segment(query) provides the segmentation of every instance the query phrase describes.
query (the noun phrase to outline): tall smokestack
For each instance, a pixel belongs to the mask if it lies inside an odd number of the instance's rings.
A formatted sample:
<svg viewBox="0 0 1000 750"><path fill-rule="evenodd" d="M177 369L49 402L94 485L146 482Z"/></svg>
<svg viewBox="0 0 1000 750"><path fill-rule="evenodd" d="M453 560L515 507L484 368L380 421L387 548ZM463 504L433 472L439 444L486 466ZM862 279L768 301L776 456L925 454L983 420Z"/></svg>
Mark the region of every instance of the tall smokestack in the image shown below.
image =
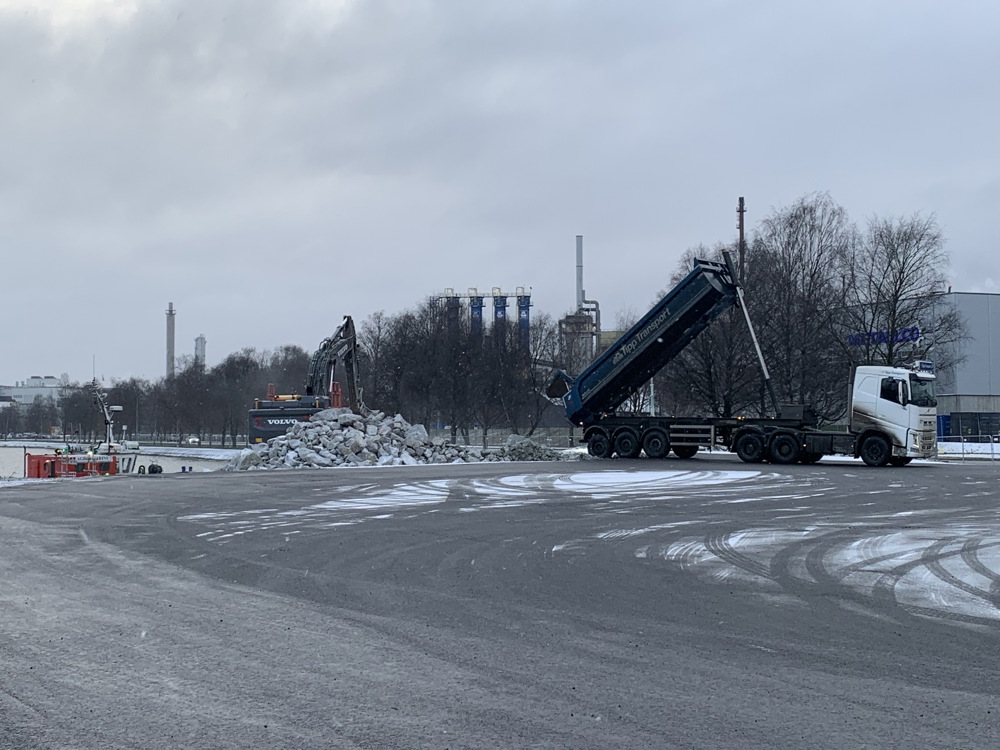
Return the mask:
<svg viewBox="0 0 1000 750"><path fill-rule="evenodd" d="M206 337L201 333L195 340L195 350L194 357L195 363L204 367L206 363Z"/></svg>
<svg viewBox="0 0 1000 750"><path fill-rule="evenodd" d="M576 235L576 310L582 309L584 305L583 272L583 235Z"/></svg>
<svg viewBox="0 0 1000 750"><path fill-rule="evenodd" d="M170 302L166 314L166 378L172 378L175 374L175 318L176 312L172 302Z"/></svg>

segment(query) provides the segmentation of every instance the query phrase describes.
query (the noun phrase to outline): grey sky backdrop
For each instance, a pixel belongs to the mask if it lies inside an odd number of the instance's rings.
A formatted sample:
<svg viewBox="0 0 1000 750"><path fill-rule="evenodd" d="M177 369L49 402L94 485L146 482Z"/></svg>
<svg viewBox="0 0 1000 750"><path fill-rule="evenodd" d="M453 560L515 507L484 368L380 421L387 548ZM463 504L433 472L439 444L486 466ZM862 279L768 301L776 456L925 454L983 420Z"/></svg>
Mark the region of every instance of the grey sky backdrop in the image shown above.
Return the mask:
<svg viewBox="0 0 1000 750"><path fill-rule="evenodd" d="M736 197L746 196L750 230L771 211L815 191L827 191L861 225L867 217L935 213L948 240L955 290L1000 291L997 208L1000 204L1000 3L977 1L746 2L625 0L0 0L0 242L2 246L0 385L48 373L87 381L95 368L103 378L162 377L165 369L165 308L175 303L177 354L191 354L197 334L208 339L208 365L245 346L268 350L290 342L311 351L349 313L360 322L374 311L398 312L445 288L531 287L535 311L561 315L575 304L575 234L585 235L585 287L610 322L625 307L642 313L687 248L736 238Z"/></svg>

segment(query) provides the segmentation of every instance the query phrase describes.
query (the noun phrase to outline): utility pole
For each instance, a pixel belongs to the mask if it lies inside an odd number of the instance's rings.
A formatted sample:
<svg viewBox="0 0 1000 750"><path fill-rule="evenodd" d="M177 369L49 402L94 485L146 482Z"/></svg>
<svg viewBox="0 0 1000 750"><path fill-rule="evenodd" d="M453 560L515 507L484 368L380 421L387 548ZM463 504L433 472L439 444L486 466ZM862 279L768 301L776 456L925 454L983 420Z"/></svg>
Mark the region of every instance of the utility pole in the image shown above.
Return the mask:
<svg viewBox="0 0 1000 750"><path fill-rule="evenodd" d="M744 223L744 215L746 211L744 197L739 197L737 210L738 216L739 244L738 248L739 266L739 276L738 283L742 284L745 279L745 246Z"/></svg>

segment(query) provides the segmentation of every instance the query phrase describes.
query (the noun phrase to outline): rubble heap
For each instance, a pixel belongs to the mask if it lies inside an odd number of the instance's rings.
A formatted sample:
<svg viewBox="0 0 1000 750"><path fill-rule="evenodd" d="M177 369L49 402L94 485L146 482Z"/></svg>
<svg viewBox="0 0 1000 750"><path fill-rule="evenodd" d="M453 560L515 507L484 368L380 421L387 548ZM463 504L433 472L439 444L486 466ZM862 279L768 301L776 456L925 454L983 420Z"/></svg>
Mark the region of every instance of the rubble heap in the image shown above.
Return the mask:
<svg viewBox="0 0 1000 750"><path fill-rule="evenodd" d="M494 461L543 461L559 460L563 457L561 452L537 444L527 438L511 434L504 446L494 449L483 449L452 444L441 438L430 438L422 425L410 425L402 416L388 417L380 411L362 417L346 408L333 408L314 414L310 421L297 423L291 426L286 434L255 447L245 449L228 464L227 470L271 469L276 468L405 465Z"/></svg>

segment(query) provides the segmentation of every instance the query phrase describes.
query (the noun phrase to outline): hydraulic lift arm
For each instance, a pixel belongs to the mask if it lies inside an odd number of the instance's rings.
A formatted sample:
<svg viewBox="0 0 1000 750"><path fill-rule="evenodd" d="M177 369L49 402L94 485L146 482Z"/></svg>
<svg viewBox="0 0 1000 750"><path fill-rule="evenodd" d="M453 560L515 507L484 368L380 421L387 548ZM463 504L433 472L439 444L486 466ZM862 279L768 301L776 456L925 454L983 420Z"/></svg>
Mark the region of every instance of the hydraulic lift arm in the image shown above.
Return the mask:
<svg viewBox="0 0 1000 750"><path fill-rule="evenodd" d="M333 386L333 377L337 362L342 361L345 375L348 406L356 413L362 413L365 409L358 384L357 359L357 341L352 316L345 316L343 322L331 336L323 340L312 356L306 390L307 395L329 395Z"/></svg>

